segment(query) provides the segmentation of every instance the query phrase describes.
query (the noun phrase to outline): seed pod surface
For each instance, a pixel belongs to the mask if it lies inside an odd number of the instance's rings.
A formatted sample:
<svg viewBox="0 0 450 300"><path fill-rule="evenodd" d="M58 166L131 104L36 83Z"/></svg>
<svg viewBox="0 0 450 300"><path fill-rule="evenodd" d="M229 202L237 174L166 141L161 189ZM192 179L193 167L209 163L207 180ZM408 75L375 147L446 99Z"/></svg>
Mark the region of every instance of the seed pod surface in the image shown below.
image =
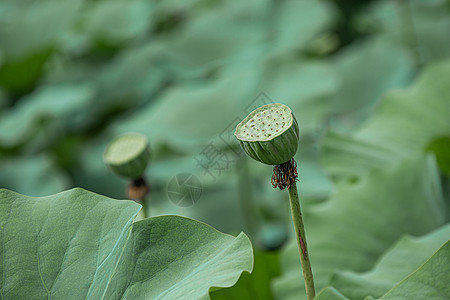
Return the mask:
<svg viewBox="0 0 450 300"><path fill-rule="evenodd" d="M258 108L253 111L240 123L236 127L235 135L244 151L252 158L265 164L276 165L289 161L295 154L298 148L299 134L299 127L297 121L290 108L285 105L278 103L273 103Z"/></svg>

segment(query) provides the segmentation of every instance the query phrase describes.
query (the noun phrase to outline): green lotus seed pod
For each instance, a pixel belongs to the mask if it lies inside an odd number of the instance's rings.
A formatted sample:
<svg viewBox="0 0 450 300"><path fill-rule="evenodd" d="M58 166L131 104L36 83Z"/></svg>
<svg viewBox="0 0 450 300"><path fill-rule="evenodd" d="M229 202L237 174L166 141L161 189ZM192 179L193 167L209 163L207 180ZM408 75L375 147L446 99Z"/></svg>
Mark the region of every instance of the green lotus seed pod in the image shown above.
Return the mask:
<svg viewBox="0 0 450 300"><path fill-rule="evenodd" d="M143 135L135 133L129 133L117 137L110 143L104 153L104 161L112 170L115 174L131 179L137 179L142 177L148 163L150 156L150 151L147 137Z"/></svg>
<svg viewBox="0 0 450 300"><path fill-rule="evenodd" d="M290 108L285 105L278 103L273 103L258 108L253 111L240 123L236 127L235 135L244 151L251 157L256 160L265 164L272 165L276 165L284 163L293 158L297 151L299 138L299 127L297 121Z"/></svg>

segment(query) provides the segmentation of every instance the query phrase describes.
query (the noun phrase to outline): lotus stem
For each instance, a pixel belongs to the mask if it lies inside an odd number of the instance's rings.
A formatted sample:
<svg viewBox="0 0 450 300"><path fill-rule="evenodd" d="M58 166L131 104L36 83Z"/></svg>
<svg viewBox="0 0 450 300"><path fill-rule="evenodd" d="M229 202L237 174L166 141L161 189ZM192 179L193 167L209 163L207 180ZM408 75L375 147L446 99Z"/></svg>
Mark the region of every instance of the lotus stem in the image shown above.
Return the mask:
<svg viewBox="0 0 450 300"><path fill-rule="evenodd" d="M296 182L288 188L291 211L296 235L297 243L298 246L305 284L307 299L310 300L314 299L315 295L315 291L313 275L309 256L308 251L306 237L299 199Z"/></svg>

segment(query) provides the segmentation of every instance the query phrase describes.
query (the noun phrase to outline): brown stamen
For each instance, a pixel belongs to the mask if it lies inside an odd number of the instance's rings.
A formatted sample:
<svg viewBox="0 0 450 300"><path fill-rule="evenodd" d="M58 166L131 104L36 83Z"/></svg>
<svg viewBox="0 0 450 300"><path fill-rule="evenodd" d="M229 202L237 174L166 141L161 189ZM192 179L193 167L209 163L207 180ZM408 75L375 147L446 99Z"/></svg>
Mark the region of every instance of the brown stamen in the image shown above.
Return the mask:
<svg viewBox="0 0 450 300"><path fill-rule="evenodd" d="M149 192L150 190L146 180L142 177L131 181L128 185L127 190L127 195L130 199L139 201L145 198Z"/></svg>
<svg viewBox="0 0 450 300"><path fill-rule="evenodd" d="M271 180L273 188L278 188L283 191L285 188L290 188L297 180L298 176L296 165L297 166L296 162L293 158L287 162L274 166L273 173Z"/></svg>

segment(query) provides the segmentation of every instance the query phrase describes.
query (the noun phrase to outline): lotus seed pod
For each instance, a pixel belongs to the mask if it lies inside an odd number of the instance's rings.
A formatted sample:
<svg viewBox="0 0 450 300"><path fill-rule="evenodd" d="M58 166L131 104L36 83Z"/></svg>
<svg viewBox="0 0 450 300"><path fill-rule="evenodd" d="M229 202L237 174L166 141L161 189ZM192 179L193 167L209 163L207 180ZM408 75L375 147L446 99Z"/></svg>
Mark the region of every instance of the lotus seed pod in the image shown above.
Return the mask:
<svg viewBox="0 0 450 300"><path fill-rule="evenodd" d="M147 137L143 135L135 133L129 133L117 137L110 143L104 153L104 161L112 170L115 174L134 180L142 177L148 163L150 156L150 151Z"/></svg>
<svg viewBox="0 0 450 300"><path fill-rule="evenodd" d="M240 123L236 127L235 135L244 151L251 157L256 160L265 164L272 165L278 165L286 162L293 158L297 151L299 138L299 127L297 121L290 108L285 105L278 103L273 103L258 108L253 111Z"/></svg>

